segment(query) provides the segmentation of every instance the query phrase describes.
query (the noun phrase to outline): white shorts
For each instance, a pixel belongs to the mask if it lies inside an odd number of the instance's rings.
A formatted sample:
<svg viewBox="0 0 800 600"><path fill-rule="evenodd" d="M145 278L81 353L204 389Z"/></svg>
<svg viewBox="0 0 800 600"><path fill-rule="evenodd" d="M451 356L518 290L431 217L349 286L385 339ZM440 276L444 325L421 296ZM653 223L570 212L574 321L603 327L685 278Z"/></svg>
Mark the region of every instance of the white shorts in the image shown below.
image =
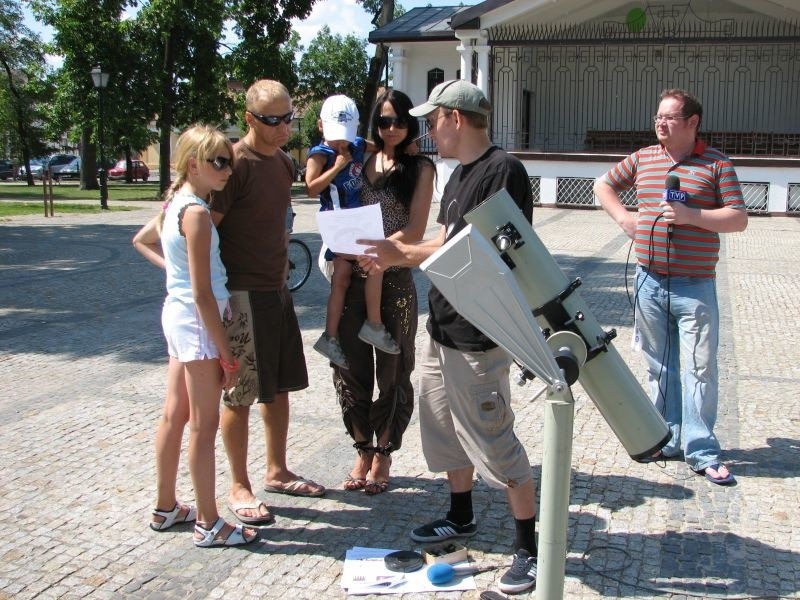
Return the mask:
<svg viewBox="0 0 800 600"><path fill-rule="evenodd" d="M196 306L192 301L188 303L173 297L167 297L164 303L162 311L162 325L168 348L168 354L182 362L187 362L212 358L218 358L220 354L203 323ZM217 301L221 320L229 306L228 299Z"/></svg>

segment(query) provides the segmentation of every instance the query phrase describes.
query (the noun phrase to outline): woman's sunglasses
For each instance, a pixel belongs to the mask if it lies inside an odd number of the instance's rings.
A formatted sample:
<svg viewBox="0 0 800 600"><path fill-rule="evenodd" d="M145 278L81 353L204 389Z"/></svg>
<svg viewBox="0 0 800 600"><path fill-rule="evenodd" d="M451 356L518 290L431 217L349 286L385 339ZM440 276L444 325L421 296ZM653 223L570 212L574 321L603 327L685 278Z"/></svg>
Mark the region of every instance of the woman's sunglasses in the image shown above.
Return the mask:
<svg viewBox="0 0 800 600"><path fill-rule="evenodd" d="M407 121L402 117L379 116L377 122L379 128L384 129L388 129L393 125L397 128L402 129L406 129L408 125Z"/></svg>
<svg viewBox="0 0 800 600"><path fill-rule="evenodd" d="M206 159L208 163L210 163L215 170L220 171L224 170L231 165L232 160L228 157L218 156L212 159Z"/></svg>
<svg viewBox="0 0 800 600"><path fill-rule="evenodd" d="M249 113L260 122L270 127L275 127L283 123L287 124L291 123L294 118L294 114L292 111L281 116L272 116L264 115L248 110Z"/></svg>

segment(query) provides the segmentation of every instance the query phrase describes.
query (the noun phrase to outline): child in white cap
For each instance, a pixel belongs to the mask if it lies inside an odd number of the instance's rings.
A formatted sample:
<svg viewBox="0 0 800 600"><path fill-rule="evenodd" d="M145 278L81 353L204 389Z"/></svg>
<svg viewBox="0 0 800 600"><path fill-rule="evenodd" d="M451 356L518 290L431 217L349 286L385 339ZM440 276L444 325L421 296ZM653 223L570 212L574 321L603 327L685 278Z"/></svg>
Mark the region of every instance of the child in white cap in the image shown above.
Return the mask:
<svg viewBox="0 0 800 600"><path fill-rule="evenodd" d="M335 95L325 99L318 122L324 138L322 142L309 150L305 178L309 195L320 195L321 211L360 207L361 172L363 168L368 141L357 135L359 115L355 102L345 95ZM328 250L325 257L334 264L331 282L331 291L327 305L326 328L313 348L340 367L347 369L349 365L337 338L339 322L344 309L345 295L349 286L355 257L338 256ZM382 274L367 276L365 287L367 318L359 332L359 338L384 352L398 354L400 349L383 324L380 313Z"/></svg>

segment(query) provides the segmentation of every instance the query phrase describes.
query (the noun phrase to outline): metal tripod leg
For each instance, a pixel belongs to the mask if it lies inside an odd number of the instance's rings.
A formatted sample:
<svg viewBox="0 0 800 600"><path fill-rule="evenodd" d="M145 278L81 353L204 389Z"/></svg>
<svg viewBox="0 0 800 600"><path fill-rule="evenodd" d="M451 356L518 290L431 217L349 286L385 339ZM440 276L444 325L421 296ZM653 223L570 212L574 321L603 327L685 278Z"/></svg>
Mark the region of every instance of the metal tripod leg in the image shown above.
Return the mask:
<svg viewBox="0 0 800 600"><path fill-rule="evenodd" d="M566 558L566 541L570 496L570 484L574 413L574 400L570 388L565 386L562 391L548 391L545 407L544 434L544 444L541 481L536 595L537 599L558 600L563 599Z"/></svg>

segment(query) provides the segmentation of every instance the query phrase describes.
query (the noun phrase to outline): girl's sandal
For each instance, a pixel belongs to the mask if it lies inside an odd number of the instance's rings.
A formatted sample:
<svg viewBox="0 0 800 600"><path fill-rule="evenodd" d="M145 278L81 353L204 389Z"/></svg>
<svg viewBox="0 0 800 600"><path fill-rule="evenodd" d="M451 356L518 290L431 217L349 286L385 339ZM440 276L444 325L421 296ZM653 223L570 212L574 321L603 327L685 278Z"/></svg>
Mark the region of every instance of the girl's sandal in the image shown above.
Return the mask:
<svg viewBox="0 0 800 600"><path fill-rule="evenodd" d="M387 491L389 487L389 481L374 481L370 480L366 482L365 491L366 495L375 495L383 493Z"/></svg>
<svg viewBox="0 0 800 600"><path fill-rule="evenodd" d="M351 474L347 475L342 485L343 489L349 491L357 491L366 487L368 482L365 475L369 472L369 468L363 477L355 477ZM374 448L368 444L370 442L356 442L352 445L357 451L359 457L370 457L374 456Z"/></svg>
<svg viewBox="0 0 800 600"><path fill-rule="evenodd" d="M367 480L365 488L365 493L369 495L375 495L383 493L387 491L389 487L389 479L385 480ZM391 468L392 462L391 452L394 450L390 441L386 446L379 446L374 449L376 455L376 459L380 461L387 461L389 468ZM377 456L381 454L382 458ZM377 470L373 469L371 470L374 472Z"/></svg>
<svg viewBox="0 0 800 600"><path fill-rule="evenodd" d="M351 475L347 475L342 485L344 490L352 491L356 491L365 488L367 484L367 478L356 478Z"/></svg>
<svg viewBox="0 0 800 600"><path fill-rule="evenodd" d="M176 524L192 522L196 520L196 510L194 506L190 505L183 505L177 502L171 511L167 511L157 508L153 510L152 514L153 518L149 524L151 529L155 531L164 531ZM161 517L161 521L155 519L155 517Z"/></svg>
<svg viewBox="0 0 800 600"><path fill-rule="evenodd" d="M256 533L251 537L245 537L242 525L238 524L235 525L231 524L232 529L226 537L222 538L217 537L226 524L226 521L220 516L210 529L203 528L198 522L195 526L195 533L204 536L201 538L194 537L194 544L199 547L239 546L248 544L254 541L259 537Z"/></svg>

